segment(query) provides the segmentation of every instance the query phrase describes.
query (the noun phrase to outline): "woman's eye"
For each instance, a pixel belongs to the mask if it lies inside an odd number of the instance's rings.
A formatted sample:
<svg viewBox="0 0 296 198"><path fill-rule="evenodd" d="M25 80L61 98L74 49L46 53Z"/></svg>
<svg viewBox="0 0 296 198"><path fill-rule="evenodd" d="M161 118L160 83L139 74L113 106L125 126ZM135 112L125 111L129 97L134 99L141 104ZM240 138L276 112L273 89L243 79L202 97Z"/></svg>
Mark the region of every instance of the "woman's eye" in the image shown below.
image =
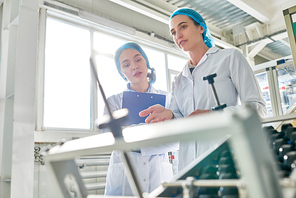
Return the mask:
<svg viewBox="0 0 296 198"><path fill-rule="evenodd" d="M171 34L173 37L176 33L177 32L171 32Z"/></svg>
<svg viewBox="0 0 296 198"><path fill-rule="evenodd" d="M136 63L137 62L141 61L140 57L139 59L136 59Z"/></svg>
<svg viewBox="0 0 296 198"><path fill-rule="evenodd" d="M180 28L184 29L188 26L184 25Z"/></svg>
<svg viewBox="0 0 296 198"><path fill-rule="evenodd" d="M131 64L124 64L123 67L127 67Z"/></svg>

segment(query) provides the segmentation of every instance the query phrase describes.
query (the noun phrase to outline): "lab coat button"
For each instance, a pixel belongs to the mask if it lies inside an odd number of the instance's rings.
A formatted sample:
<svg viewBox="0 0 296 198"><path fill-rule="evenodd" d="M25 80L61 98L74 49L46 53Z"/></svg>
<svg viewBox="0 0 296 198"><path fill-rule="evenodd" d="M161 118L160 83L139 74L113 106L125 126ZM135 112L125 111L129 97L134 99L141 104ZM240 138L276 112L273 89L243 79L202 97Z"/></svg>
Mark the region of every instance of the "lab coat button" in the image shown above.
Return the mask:
<svg viewBox="0 0 296 198"><path fill-rule="evenodd" d="M146 165L146 162L142 163L145 165Z"/></svg>
<svg viewBox="0 0 296 198"><path fill-rule="evenodd" d="M146 182L146 179L142 180L145 182Z"/></svg>

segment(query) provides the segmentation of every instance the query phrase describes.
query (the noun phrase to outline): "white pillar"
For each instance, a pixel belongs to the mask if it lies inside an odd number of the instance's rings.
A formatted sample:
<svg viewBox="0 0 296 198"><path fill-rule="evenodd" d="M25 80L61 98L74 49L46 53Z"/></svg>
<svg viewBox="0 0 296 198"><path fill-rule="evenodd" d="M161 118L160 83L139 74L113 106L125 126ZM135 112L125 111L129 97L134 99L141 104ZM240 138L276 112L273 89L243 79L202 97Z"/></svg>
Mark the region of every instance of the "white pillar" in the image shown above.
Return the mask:
<svg viewBox="0 0 296 198"><path fill-rule="evenodd" d="M3 138L1 183L1 198L15 198L19 197L26 198L33 198L34 188L34 141L35 119L35 85L37 62L38 19L39 15L38 12L39 4L39 0L20 0L11 2L10 8L4 16L9 17L9 24L8 28L9 34L7 59L6 86L5 84L6 92L4 100L4 108L5 110L4 117ZM5 177L6 181L2 181ZM6 53L2 52L2 55ZM5 1L5 3L10 1Z"/></svg>
<svg viewBox="0 0 296 198"><path fill-rule="evenodd" d="M12 158L11 192L11 198L24 197L22 198L33 197L34 187L34 157L33 153L34 149L35 112L35 85L37 62L37 51L38 29L38 13L39 1L25 0L20 3L19 14L19 19L16 56L15 75L15 85L14 108L14 120Z"/></svg>

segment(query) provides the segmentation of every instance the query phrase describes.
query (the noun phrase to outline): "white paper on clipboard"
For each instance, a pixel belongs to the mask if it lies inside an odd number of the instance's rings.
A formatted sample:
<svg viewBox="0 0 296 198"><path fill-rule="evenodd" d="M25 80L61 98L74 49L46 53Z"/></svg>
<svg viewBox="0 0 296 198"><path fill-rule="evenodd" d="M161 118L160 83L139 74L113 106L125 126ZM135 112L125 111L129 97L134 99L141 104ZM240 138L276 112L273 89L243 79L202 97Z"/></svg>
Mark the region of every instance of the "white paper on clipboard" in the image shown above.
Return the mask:
<svg viewBox="0 0 296 198"><path fill-rule="evenodd" d="M123 94L123 102L122 106L123 108L127 108L129 110L128 119L126 123L128 125L134 124L145 123L145 120L147 116L145 117L141 117L139 116L139 112L150 107L151 106L157 104L159 104L165 107L166 96L161 94L146 93L134 92L130 92L124 91Z"/></svg>

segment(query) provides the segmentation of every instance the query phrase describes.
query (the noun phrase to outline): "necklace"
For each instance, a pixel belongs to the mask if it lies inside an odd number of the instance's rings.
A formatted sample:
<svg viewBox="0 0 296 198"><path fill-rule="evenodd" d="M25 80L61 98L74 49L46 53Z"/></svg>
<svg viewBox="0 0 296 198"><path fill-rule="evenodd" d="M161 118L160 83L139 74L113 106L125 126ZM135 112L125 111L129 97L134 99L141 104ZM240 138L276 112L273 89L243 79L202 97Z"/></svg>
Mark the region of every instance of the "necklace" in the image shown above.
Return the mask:
<svg viewBox="0 0 296 198"><path fill-rule="evenodd" d="M195 68L196 66L192 64L191 60L190 59L188 66L190 68Z"/></svg>

